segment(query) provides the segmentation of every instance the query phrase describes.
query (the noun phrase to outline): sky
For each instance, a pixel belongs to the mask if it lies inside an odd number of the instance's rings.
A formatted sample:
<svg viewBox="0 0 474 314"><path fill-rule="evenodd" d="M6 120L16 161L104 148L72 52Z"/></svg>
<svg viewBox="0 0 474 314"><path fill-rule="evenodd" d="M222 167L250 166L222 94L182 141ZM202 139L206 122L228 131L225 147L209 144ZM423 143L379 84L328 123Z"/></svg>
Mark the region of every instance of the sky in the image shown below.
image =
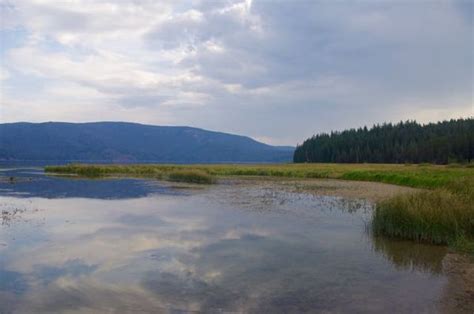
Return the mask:
<svg viewBox="0 0 474 314"><path fill-rule="evenodd" d="M274 145L296 145L315 133L409 119L424 122L474 116L473 86L474 61L473 0L371 0L357 1L329 0L259 1L255 0L189 1L120 0L113 1L91 0L50 1L44 0L0 0L1 19L0 76L0 122L89 121L126 121L159 125L184 125L245 135Z"/></svg>

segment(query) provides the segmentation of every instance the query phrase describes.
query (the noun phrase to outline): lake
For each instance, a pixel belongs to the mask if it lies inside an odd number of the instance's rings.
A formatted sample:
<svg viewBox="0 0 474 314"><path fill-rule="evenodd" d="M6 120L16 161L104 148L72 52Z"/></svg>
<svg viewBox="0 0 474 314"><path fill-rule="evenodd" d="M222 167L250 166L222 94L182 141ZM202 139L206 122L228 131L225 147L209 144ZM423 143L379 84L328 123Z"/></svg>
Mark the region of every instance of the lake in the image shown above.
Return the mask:
<svg viewBox="0 0 474 314"><path fill-rule="evenodd" d="M0 198L0 313L188 313L192 312L299 313L309 312L318 313L431 313L439 311L448 297L449 278L443 271L442 261L448 251L443 247L373 237L368 230L372 207L370 201L287 191L276 182L231 180L207 187L192 187L142 179L87 179L46 176L40 168L1 168Z"/></svg>

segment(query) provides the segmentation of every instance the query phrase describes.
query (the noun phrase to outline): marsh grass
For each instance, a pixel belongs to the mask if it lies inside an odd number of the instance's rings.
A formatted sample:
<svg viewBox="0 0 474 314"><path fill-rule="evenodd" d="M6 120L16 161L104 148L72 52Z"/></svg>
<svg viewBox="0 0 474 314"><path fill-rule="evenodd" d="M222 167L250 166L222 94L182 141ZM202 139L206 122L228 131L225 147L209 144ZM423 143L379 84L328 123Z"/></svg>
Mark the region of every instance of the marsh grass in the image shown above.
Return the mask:
<svg viewBox="0 0 474 314"><path fill-rule="evenodd" d="M445 187L398 195L378 203L373 214L372 229L375 234L437 244L447 244L465 251L474 252L474 179L466 178L458 181L449 183Z"/></svg>
<svg viewBox="0 0 474 314"><path fill-rule="evenodd" d="M45 168L46 172L75 174L83 176L96 177L112 175L125 175L164 178L170 173L177 170L197 170L205 172L212 176L250 176L296 178L325 178L351 180L380 182L420 188L432 188L443 187L466 177L474 177L474 168L468 167L454 167L426 164L419 165L393 164L274 164L217 164L195 165L152 164L110 165L73 164L62 166L49 166Z"/></svg>
<svg viewBox="0 0 474 314"><path fill-rule="evenodd" d="M102 165L70 164L63 166L49 166L45 167L45 172L64 174L75 174L80 176L89 177L101 177L113 175L124 175L146 177L163 178L163 171L155 167L149 166L131 167L127 165Z"/></svg>
<svg viewBox="0 0 474 314"><path fill-rule="evenodd" d="M181 170L175 170L169 173L167 177L168 181L177 182L182 182L202 184L211 184L215 182L214 178L206 172L201 170L195 170L191 169L187 170L183 169Z"/></svg>
<svg viewBox="0 0 474 314"><path fill-rule="evenodd" d="M46 172L62 174L76 174L80 176L91 178L98 178L112 176L122 176L143 177L160 179L175 182L183 182L201 184L211 184L215 182L214 178L207 171L196 169L175 167L173 166L163 166L141 165L137 166L133 165L95 165L72 164L64 166L49 166L45 168Z"/></svg>

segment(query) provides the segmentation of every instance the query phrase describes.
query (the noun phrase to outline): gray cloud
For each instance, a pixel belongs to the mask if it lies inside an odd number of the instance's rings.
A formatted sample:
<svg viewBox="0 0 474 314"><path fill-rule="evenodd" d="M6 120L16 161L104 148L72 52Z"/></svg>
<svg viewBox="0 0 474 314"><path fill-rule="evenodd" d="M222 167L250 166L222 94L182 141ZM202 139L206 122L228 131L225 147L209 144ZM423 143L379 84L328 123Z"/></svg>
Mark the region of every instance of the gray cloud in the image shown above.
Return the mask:
<svg viewBox="0 0 474 314"><path fill-rule="evenodd" d="M88 120L96 107L97 116L102 117L105 103L108 112L116 106L109 119L132 120L140 122L190 125L244 134L278 143L293 144L316 132L382 122L413 118L423 121L473 115L472 91L473 87L472 2L460 0L446 1L336 1L196 1L193 5L165 2L158 5L152 1L131 1L119 6L104 1L80 3L65 7L55 3L39 4L23 0L9 10L21 17L18 23L31 34L22 47L8 50L3 71L8 74L5 85L12 91L29 87L14 82L14 72L29 73L49 80L46 88L34 97L45 103L59 102L58 89L67 82L81 87L81 95L71 98L70 110L82 121L78 103L89 103ZM29 105L14 98L7 89L5 120L41 120L49 109L43 107L41 115L30 109L29 116L19 116L14 107ZM54 116L56 120L71 114Z"/></svg>

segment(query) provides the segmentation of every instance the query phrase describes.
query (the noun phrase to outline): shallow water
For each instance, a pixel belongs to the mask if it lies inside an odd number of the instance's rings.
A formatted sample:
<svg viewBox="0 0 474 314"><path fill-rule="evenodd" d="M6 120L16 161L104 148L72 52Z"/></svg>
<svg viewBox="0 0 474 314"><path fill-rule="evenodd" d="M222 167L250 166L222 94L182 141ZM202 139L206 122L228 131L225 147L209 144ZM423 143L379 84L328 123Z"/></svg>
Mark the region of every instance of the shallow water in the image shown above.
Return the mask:
<svg viewBox="0 0 474 314"><path fill-rule="evenodd" d="M44 176L38 169L3 169L0 173L0 250L0 313L102 313L106 312L147 313L227 312L282 313L322 312L333 313L379 313L383 312L434 313L445 296L448 278L443 274L441 262L446 253L445 248L371 237L366 226L370 218L371 204L365 201L289 192L269 183L223 184L201 189L185 189L154 181L131 179L93 180ZM15 177L14 183L9 182L10 175Z"/></svg>

